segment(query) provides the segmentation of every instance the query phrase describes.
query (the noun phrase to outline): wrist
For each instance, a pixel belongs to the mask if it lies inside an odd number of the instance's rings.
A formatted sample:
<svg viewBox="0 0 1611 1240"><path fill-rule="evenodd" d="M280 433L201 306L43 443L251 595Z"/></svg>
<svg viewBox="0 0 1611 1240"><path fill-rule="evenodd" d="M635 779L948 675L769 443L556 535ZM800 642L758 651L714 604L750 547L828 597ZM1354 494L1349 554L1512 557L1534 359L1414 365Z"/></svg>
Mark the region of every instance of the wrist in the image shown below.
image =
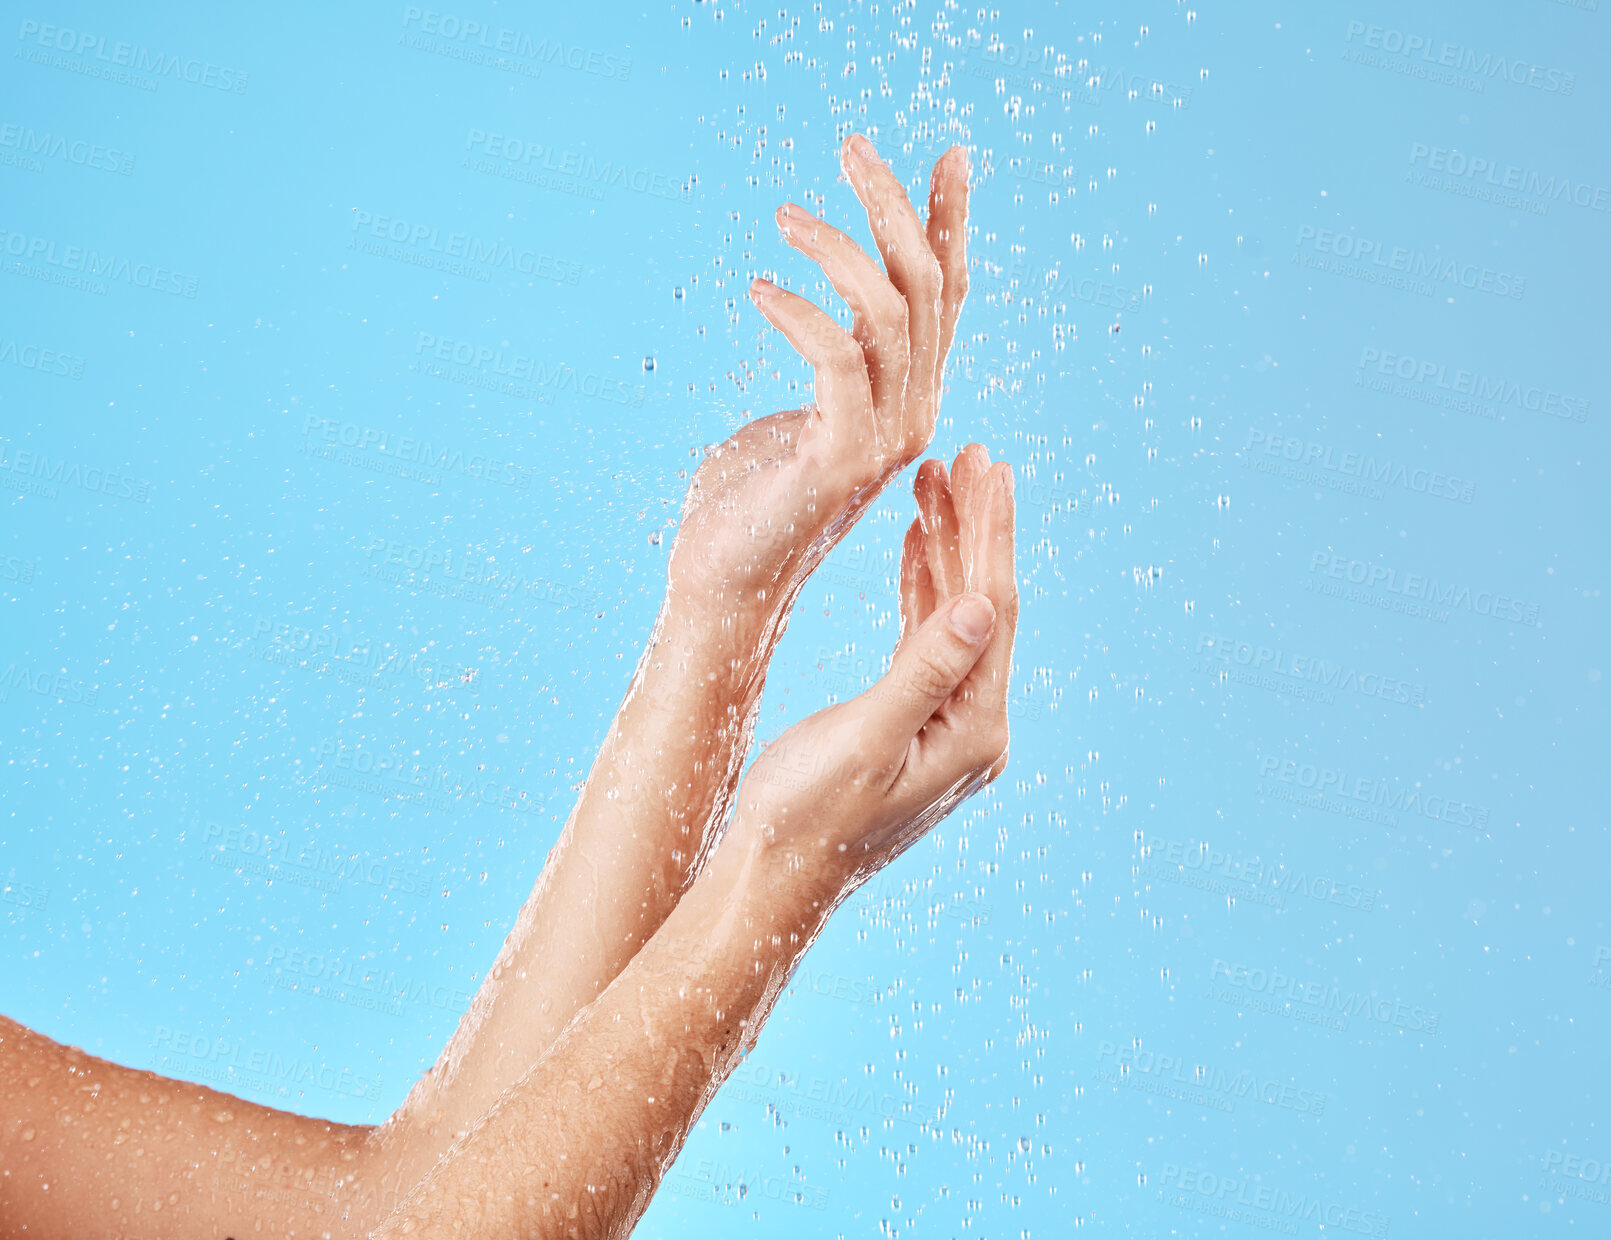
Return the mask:
<svg viewBox="0 0 1611 1240"><path fill-rule="evenodd" d="M725 853L727 862L746 877L744 881L764 898L787 905L803 916L814 912L824 921L854 887L854 867L847 854L837 849L828 839L805 833L809 838L802 840L795 834L786 839L741 811L735 815L718 849L718 859Z"/></svg>

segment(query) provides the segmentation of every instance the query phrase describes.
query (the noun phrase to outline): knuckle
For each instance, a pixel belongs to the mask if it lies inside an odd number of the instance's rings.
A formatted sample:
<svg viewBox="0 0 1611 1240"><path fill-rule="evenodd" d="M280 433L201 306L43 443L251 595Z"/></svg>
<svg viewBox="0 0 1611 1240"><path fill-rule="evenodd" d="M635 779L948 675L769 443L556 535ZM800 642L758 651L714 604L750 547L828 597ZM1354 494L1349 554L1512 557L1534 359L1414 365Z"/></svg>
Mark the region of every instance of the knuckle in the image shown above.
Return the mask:
<svg viewBox="0 0 1611 1240"><path fill-rule="evenodd" d="M922 453L928 445L932 432L923 427L910 427L904 429L895 446L898 458L904 463L909 463Z"/></svg>
<svg viewBox="0 0 1611 1240"><path fill-rule="evenodd" d="M854 337L868 350L875 353L886 366L902 366L909 352L909 348L904 319L896 321L887 316L875 315L865 319L858 319L853 330Z"/></svg>
<svg viewBox="0 0 1611 1240"><path fill-rule="evenodd" d="M909 300L929 306L937 300L944 285L943 273L939 260L930 252L917 257L911 264L908 277L909 287Z"/></svg>
<svg viewBox="0 0 1611 1240"><path fill-rule="evenodd" d="M874 314L880 321L905 334L908 315L908 300L894 286L886 281L881 289L872 298Z"/></svg>
<svg viewBox="0 0 1611 1240"><path fill-rule="evenodd" d="M840 328L825 329L820 341L819 354L822 364L834 370L851 371L862 368L865 363L862 347L851 334Z"/></svg>
<svg viewBox="0 0 1611 1240"><path fill-rule="evenodd" d="M904 678L911 691L927 698L947 696L955 684L955 677L942 654L931 649L914 652L911 664Z"/></svg>

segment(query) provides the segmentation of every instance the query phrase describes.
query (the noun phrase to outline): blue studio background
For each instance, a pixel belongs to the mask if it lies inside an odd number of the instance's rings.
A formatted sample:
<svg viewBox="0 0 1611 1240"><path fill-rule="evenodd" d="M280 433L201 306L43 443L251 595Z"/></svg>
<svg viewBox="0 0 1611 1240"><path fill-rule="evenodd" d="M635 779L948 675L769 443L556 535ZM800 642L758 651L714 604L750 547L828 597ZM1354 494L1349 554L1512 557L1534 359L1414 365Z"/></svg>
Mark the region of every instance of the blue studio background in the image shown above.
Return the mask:
<svg viewBox="0 0 1611 1240"><path fill-rule="evenodd" d="M870 240L835 153L846 131L866 131L914 189L953 141L973 156L972 279L933 455L977 439L1018 467L1022 616L1009 773L851 900L812 950L749 1060L706 1112L637 1233L1050 1237L1080 1226L1139 1235L1589 1236L1610 1230L1608 826L1591 782L1606 753L1606 351L1611 13L1597 0L1394 4L731 4L528 6L469 0L461 6L4 4L0 85L0 669L0 1011L91 1052L343 1122L383 1120L447 1039L539 872L629 679L651 622L693 453L751 417L801 402L808 375L744 295L758 272L838 304L776 234L771 212L792 198ZM803 596L767 686L761 738L876 676L895 630L895 559L912 504L906 478L834 553Z"/></svg>

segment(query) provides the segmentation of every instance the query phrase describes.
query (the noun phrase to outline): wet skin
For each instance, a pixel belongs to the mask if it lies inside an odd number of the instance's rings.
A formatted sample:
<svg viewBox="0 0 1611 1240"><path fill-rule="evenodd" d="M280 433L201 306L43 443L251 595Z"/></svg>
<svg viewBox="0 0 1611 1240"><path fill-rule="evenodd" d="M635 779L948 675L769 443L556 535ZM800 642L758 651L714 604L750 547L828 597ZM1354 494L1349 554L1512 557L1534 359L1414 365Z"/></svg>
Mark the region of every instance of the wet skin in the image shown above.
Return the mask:
<svg viewBox="0 0 1611 1240"><path fill-rule="evenodd" d="M809 211L779 209L780 238L820 268L855 316L848 331L813 303L761 279L751 286L756 307L813 368L813 404L756 420L707 453L693 479L669 562L666 598L643 658L569 822L461 1027L395 1113L380 1127L342 1125L259 1106L219 1092L103 1061L0 1019L0 1231L38 1236L432 1236L627 1235L704 1105L758 1032L789 973L840 901L1006 765L1006 696L1016 618L1011 470L972 444L950 466L926 461L915 478L918 513L902 546L900 639L888 674L865 694L807 718L766 749L739 783L767 665L801 585L840 537L933 437L944 366L966 290L967 156L955 147L934 166L926 223L866 140L852 136L841 151L844 174L865 209L879 260ZM788 755L812 754L808 779Z"/></svg>

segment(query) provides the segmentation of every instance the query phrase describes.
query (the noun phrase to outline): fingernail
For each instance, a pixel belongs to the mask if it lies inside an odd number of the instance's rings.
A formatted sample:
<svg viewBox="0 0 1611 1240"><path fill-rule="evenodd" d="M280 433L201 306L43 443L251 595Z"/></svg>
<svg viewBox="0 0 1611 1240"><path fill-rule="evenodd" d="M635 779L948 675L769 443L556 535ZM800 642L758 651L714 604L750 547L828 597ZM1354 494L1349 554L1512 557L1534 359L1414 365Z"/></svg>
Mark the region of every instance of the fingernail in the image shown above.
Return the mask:
<svg viewBox="0 0 1611 1240"><path fill-rule="evenodd" d="M1013 495L1015 490L1015 476L1010 464L1003 472L1003 481L1002 485L1005 493L1009 497Z"/></svg>
<svg viewBox="0 0 1611 1240"><path fill-rule="evenodd" d="M876 150L865 136L858 133L851 138L851 146L858 156L865 159L876 159Z"/></svg>
<svg viewBox="0 0 1611 1240"><path fill-rule="evenodd" d="M785 204L777 211L777 222L783 237L793 240L808 241L813 233L806 225L816 223L815 217L803 209L793 204Z"/></svg>
<svg viewBox="0 0 1611 1240"><path fill-rule="evenodd" d="M993 623L994 607L984 595L970 593L962 596L953 607L949 619L954 630L969 644L977 644L987 636Z"/></svg>

